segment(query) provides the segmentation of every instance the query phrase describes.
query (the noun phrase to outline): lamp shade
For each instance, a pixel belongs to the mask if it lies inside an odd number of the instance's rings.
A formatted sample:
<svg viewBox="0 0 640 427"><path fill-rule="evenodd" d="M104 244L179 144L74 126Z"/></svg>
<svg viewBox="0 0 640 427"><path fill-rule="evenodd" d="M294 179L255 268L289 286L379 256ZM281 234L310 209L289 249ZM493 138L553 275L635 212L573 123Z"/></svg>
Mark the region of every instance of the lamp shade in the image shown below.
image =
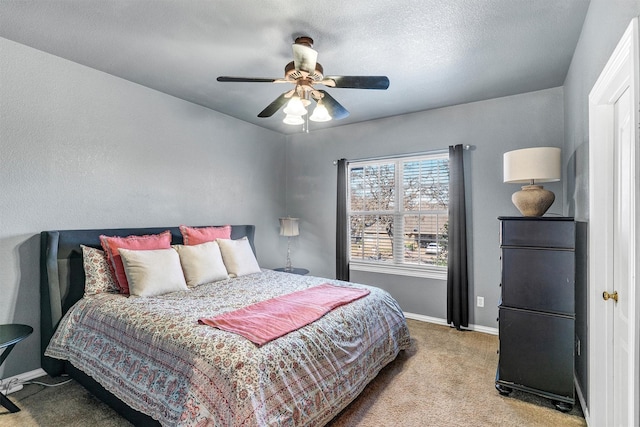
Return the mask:
<svg viewBox="0 0 640 427"><path fill-rule="evenodd" d="M504 162L503 175L503 179L505 183L517 183L552 182L559 181L561 177L561 149L556 147L537 147L533 148L521 149L504 153L503 158Z"/></svg>
<svg viewBox="0 0 640 427"><path fill-rule="evenodd" d="M283 118L283 123L290 125L300 125L305 123L305 120L300 116L293 115L289 114L288 113L284 119Z"/></svg>
<svg viewBox="0 0 640 427"><path fill-rule="evenodd" d="M298 116L302 116L308 113L300 97L294 95L289 101L285 109L283 110L285 114L289 115Z"/></svg>
<svg viewBox="0 0 640 427"><path fill-rule="evenodd" d="M280 235L290 237L299 235L299 218L284 217L286 218L279 218L280 224Z"/></svg>
<svg viewBox="0 0 640 427"><path fill-rule="evenodd" d="M318 102L318 103L312 114L309 118L311 120L317 122L324 122L332 120L332 118L329 113L326 107L320 102Z"/></svg>

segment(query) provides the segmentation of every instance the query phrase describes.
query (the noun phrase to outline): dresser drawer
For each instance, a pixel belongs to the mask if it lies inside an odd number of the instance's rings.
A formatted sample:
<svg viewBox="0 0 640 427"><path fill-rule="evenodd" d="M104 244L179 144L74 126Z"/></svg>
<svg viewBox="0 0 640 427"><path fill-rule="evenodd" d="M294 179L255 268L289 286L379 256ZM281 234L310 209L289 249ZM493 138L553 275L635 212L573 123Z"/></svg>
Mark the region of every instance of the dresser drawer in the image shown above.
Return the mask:
<svg viewBox="0 0 640 427"><path fill-rule="evenodd" d="M575 245L575 225L573 221L553 220L534 220L522 219L518 220L501 220L501 246L520 246L550 248L555 248L574 249Z"/></svg>
<svg viewBox="0 0 640 427"><path fill-rule="evenodd" d="M574 252L563 250L544 250L520 248L502 248L502 302L504 306L562 314L573 315L575 311L575 299L574 295L575 279L575 263Z"/></svg>
<svg viewBox="0 0 640 427"><path fill-rule="evenodd" d="M574 322L571 318L505 308L501 307L499 311L499 326L500 340L499 363L499 377L501 381L540 390L570 399L574 398L573 370L574 352L573 348Z"/></svg>

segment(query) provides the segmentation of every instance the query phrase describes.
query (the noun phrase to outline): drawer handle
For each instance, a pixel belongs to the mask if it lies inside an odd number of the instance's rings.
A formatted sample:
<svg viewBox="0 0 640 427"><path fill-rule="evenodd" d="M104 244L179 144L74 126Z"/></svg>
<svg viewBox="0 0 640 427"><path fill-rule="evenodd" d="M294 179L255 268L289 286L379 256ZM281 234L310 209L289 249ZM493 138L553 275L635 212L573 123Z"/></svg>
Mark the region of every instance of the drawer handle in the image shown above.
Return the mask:
<svg viewBox="0 0 640 427"><path fill-rule="evenodd" d="M610 294L606 291L604 291L603 294L603 299L606 301L610 299L613 299L617 304L618 300L618 295L617 291L615 291L611 294Z"/></svg>

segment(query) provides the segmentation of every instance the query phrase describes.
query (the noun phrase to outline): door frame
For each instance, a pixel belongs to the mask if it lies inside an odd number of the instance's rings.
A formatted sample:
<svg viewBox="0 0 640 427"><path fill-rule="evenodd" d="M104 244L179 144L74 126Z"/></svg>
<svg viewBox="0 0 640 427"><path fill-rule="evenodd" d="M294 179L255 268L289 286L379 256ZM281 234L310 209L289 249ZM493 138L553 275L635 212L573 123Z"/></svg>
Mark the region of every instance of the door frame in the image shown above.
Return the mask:
<svg viewBox="0 0 640 427"><path fill-rule="evenodd" d="M632 20L595 84L589 95L589 233L588 254L589 260L588 303L588 400L584 415L591 426L607 426L613 424L613 376L611 354L613 339L611 332L614 304L603 301L602 294L603 290L614 291L605 287L613 271L613 195L610 190L614 178L613 147L613 103L627 88L631 91L634 106L633 113L634 128L635 188L639 189L639 152L640 64L638 21L637 17ZM633 282L629 294L630 313L635 317L629 319L633 329L630 355L634 361L630 374L633 379L630 389L631 415L634 425L638 425L640 421L638 400L640 396L638 375L639 371L640 316L634 314L640 305L638 285L639 262L634 254L635 263L632 267ZM640 221L638 205L640 197L630 193L634 212L635 224L640 227ZM635 255L640 254L639 231L635 227Z"/></svg>

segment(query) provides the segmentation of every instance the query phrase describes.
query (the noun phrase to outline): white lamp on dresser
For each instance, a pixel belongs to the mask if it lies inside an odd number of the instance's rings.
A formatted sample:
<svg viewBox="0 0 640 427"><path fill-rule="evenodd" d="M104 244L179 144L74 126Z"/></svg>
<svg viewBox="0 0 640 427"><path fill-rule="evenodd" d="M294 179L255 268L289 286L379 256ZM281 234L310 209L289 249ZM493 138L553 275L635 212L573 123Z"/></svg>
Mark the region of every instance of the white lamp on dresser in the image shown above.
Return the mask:
<svg viewBox="0 0 640 427"><path fill-rule="evenodd" d="M536 147L516 150L504 153L503 158L504 162L503 177L505 183L517 183L526 184L518 191L512 195L512 201L524 217L542 217L555 200L554 193L543 188L540 183L560 181L561 175L561 149L556 147Z"/></svg>

